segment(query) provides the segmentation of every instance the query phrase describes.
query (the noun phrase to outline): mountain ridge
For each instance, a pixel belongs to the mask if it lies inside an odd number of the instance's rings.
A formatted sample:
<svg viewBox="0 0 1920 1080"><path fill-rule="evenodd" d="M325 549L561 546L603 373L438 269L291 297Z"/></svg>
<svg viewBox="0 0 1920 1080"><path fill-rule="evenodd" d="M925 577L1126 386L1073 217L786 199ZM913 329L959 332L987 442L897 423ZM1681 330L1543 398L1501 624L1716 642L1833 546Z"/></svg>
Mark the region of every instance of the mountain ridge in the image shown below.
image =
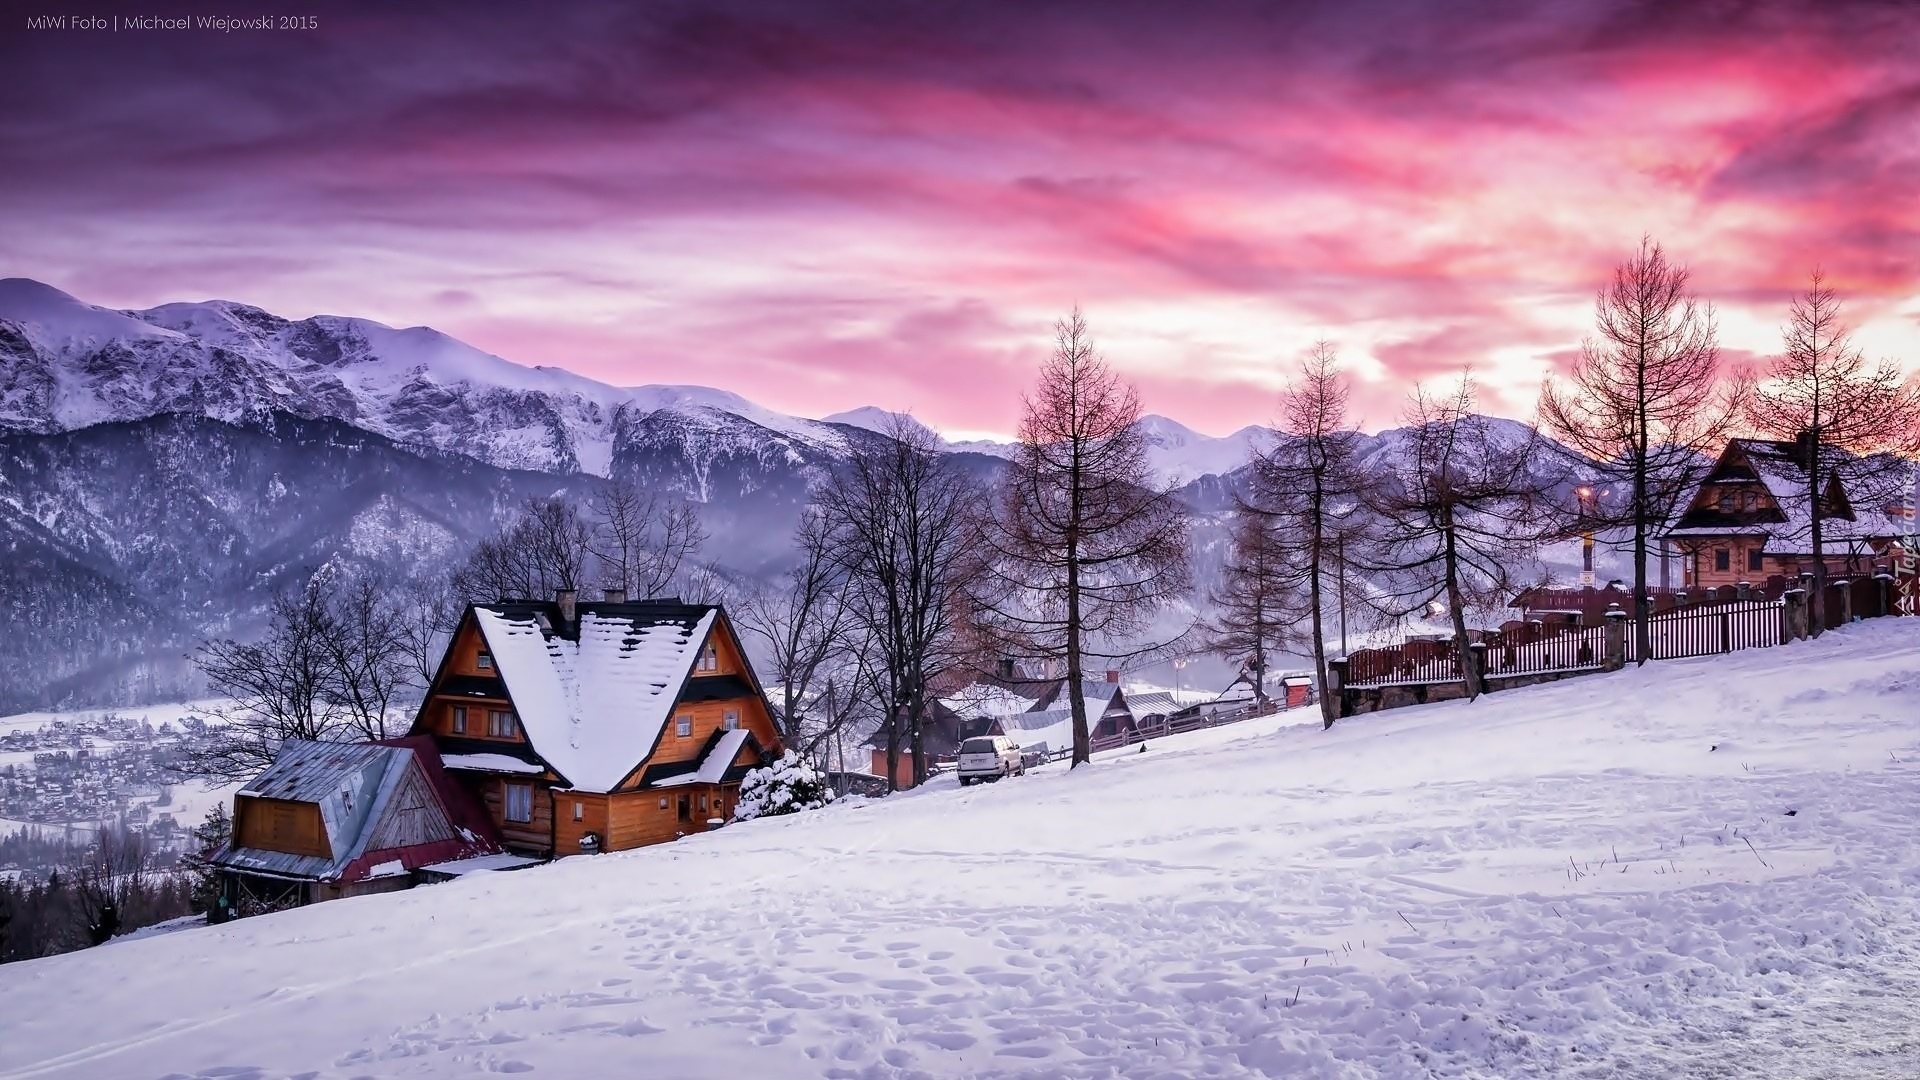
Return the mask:
<svg viewBox="0 0 1920 1080"><path fill-rule="evenodd" d="M274 411L338 419L391 438L460 453L502 468L608 476L623 423L661 411L730 426L730 416L828 453L845 451L847 427L876 431L895 413L870 403L815 419L779 413L730 390L694 385L615 386L555 366L528 366L485 352L428 326L400 327L338 314L289 319L237 301L171 302L142 310L96 306L34 279L8 278L0 287L0 426L47 433L182 411L233 421ZM1143 415L1151 463L1163 480L1178 483L1236 468L1261 429L1251 426L1223 437L1207 436L1170 417ZM1004 458L1012 455L1012 442L940 440L949 449Z"/></svg>

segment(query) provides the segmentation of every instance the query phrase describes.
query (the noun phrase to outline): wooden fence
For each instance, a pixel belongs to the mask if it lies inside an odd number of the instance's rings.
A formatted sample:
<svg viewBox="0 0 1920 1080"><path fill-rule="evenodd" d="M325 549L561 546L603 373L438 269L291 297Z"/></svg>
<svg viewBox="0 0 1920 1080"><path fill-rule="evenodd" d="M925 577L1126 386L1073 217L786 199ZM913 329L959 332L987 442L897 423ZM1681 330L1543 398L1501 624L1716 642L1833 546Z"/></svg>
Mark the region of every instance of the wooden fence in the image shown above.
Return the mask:
<svg viewBox="0 0 1920 1080"><path fill-rule="evenodd" d="M1839 627L1858 619L1900 614L1894 577L1886 572L1830 581L1820 597L1808 596L1806 577L1795 588L1779 577L1760 585L1703 590L1695 595L1668 593L1666 611L1655 603L1650 623L1650 661L1716 655L1752 648L1766 648L1807 636L1809 616L1818 604L1826 628ZM1618 604L1609 604L1603 625L1540 621L1508 623L1502 630L1475 634L1468 661L1477 664L1493 690L1504 680L1507 686L1617 668L1640 659L1634 627ZM1416 639L1391 647L1361 650L1332 665L1330 693L1343 695L1335 710L1342 716L1374 708L1461 696L1462 673L1461 660L1451 640ZM1563 603L1565 612L1581 618L1592 597L1544 597L1545 602ZM1356 694L1375 704L1356 703Z"/></svg>

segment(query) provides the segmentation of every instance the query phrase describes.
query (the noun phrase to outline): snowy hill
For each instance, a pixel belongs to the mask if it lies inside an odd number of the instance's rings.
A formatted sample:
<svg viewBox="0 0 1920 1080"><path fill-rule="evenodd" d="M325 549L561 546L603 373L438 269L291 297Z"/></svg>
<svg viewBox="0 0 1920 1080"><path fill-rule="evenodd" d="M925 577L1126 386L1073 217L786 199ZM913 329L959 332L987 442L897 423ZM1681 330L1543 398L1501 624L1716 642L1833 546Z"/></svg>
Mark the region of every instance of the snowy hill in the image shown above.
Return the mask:
<svg viewBox="0 0 1920 1080"><path fill-rule="evenodd" d="M1911 723L1920 622L1886 618L1799 643L1356 718L1324 733L1311 726L1219 728L1192 742L966 790L949 788L733 827L678 843L122 943L12 968L0 983L0 1075L105 1078L164 1075L467 1076L496 1071L591 1076L635 1069L671 1077L1232 1077L1907 1076L1920 1074L1920 949L1920 848L1909 810L1920 797L1920 734Z"/></svg>

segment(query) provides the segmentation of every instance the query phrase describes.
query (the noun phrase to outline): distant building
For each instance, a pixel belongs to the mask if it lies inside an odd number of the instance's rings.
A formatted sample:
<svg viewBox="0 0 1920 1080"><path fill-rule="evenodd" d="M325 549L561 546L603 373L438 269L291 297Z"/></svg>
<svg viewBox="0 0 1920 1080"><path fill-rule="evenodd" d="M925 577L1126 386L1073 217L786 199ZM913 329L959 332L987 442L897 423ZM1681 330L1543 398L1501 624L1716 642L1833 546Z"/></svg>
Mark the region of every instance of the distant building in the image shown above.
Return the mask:
<svg viewBox="0 0 1920 1080"><path fill-rule="evenodd" d="M1684 588L1698 589L1762 581L1775 574L1790 580L1811 567L1811 525L1816 512L1822 524L1823 554L1829 576L1863 570L1913 524L1896 509L1904 500L1890 483L1878 491L1846 476L1857 471L1854 456L1835 447L1821 446L1819 460L1829 465L1816 505L1809 505L1808 442L1737 439L1730 441L1698 487L1666 538L1683 553Z"/></svg>

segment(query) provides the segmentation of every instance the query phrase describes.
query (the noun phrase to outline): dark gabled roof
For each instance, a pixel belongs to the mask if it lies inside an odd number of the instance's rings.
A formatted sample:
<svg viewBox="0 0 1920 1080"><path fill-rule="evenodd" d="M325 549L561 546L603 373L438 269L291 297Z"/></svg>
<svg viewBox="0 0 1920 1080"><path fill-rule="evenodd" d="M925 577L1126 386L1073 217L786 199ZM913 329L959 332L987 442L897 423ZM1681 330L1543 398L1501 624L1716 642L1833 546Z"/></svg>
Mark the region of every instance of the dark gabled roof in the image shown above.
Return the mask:
<svg viewBox="0 0 1920 1080"><path fill-rule="evenodd" d="M483 676L460 674L449 674L435 688L436 693L457 696L506 700L507 694L504 682L496 676Z"/></svg>
<svg viewBox="0 0 1920 1080"><path fill-rule="evenodd" d="M689 679L680 696L680 702L684 704L708 701L748 698L758 696L748 680L737 674L697 675Z"/></svg>

